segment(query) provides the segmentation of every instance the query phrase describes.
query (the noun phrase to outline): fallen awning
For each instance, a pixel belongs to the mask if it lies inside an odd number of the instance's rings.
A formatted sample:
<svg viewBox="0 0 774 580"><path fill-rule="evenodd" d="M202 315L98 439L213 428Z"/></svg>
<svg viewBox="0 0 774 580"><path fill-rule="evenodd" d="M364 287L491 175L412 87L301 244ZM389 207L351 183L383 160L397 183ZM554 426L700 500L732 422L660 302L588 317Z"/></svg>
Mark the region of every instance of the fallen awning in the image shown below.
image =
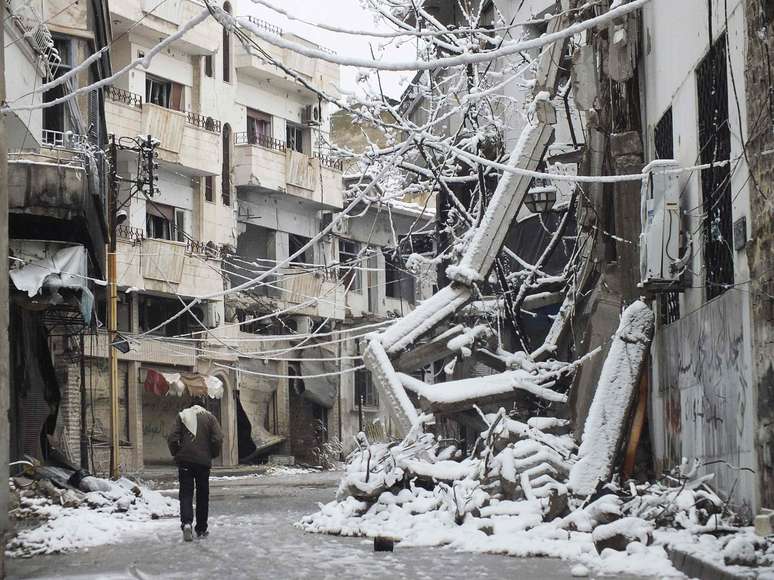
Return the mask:
<svg viewBox="0 0 774 580"><path fill-rule="evenodd" d="M191 397L202 397L207 396L214 399L222 398L224 390L222 381L215 376L196 373L163 373L148 368L144 385L144 391L160 396L167 396L172 395L181 396L187 391Z"/></svg>
<svg viewBox="0 0 774 580"><path fill-rule="evenodd" d="M80 291L79 304L84 321L90 321L94 302L94 295L88 287L88 256L87 249L81 245L69 245L55 250L50 242L36 242L33 248L33 242L28 242L23 246L34 255L43 256L27 260L20 258L26 263L22 266L10 270L9 275L15 287L19 290L25 292L31 298L41 293L41 289L47 289L56 295L61 288Z"/></svg>
<svg viewBox="0 0 774 580"><path fill-rule="evenodd" d="M323 344L302 351L301 358L306 360L300 361L300 374L303 379L304 388L302 396L315 403L328 409L332 409L337 398L338 383L340 379L339 370L339 364L335 345Z"/></svg>

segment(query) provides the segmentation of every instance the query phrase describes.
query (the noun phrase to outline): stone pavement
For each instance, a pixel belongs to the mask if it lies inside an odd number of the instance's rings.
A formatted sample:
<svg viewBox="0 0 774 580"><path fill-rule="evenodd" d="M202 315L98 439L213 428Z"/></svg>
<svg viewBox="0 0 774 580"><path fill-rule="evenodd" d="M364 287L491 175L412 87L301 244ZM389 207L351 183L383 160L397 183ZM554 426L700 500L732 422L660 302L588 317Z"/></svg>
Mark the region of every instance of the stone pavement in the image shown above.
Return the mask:
<svg viewBox="0 0 774 580"><path fill-rule="evenodd" d="M572 563L550 559L520 559L503 556L462 553L443 548L403 549L398 545L394 553L374 553L371 540L307 534L294 527L293 523L316 508L317 502L326 502L333 498L340 473L317 473L297 475L251 476L216 479L211 483L211 536L204 540L183 544L177 520L161 520L152 535L75 553L9 561L9 578L122 579L164 578L193 580L198 578L311 579L426 579L437 578L468 580L475 578L498 578L541 580L569 579ZM164 492L175 495L174 488Z"/></svg>

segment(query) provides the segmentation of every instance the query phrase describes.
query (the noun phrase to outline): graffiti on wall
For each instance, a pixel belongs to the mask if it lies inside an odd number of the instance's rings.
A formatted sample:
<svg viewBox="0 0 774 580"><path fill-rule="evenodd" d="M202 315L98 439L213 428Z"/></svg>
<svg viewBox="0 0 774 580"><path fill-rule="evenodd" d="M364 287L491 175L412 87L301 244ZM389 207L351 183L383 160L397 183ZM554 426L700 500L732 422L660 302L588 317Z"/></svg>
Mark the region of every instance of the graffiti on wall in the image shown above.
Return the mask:
<svg viewBox="0 0 774 580"><path fill-rule="evenodd" d="M658 365L655 412L662 415L656 418L654 435L662 444L656 447L662 451L657 463L666 468L678 465L683 457L700 459L706 466L705 471L716 473L714 485L723 493L734 496L738 510L752 510L749 499L754 497L754 475L748 470L755 470L755 454L753 442L753 394L750 382L751 364L745 344L742 310L746 304L740 292L729 291L697 311L659 330L654 356L659 358Z"/></svg>

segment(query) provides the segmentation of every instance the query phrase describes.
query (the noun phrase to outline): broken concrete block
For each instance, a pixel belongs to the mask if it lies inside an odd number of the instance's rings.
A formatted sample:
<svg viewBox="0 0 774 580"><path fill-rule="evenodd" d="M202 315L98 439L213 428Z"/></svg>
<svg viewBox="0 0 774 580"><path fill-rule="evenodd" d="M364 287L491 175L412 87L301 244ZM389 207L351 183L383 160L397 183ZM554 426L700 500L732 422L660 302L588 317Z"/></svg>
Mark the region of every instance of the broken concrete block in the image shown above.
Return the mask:
<svg viewBox="0 0 774 580"><path fill-rule="evenodd" d="M592 533L592 538L597 552L601 554L603 550L609 548L618 551L626 551L628 545L633 542L639 542L644 545L648 545L652 543L653 539L653 524L642 519L634 517L625 517L610 523L597 526Z"/></svg>
<svg viewBox="0 0 774 580"><path fill-rule="evenodd" d="M774 534L774 510L766 509L762 509L761 513L756 516L754 520L755 534L765 537Z"/></svg>
<svg viewBox="0 0 774 580"><path fill-rule="evenodd" d="M723 550L723 559L725 564L730 566L733 565L753 567L757 566L759 562L755 544L750 538L742 537L737 537L730 540Z"/></svg>

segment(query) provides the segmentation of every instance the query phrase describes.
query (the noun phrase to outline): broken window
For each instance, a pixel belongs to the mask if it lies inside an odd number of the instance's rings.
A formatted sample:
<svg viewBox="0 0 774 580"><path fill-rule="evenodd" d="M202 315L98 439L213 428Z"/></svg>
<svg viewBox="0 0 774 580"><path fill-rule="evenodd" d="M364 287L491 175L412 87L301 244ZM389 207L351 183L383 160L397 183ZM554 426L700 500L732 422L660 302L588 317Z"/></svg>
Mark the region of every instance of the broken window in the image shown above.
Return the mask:
<svg viewBox="0 0 774 580"><path fill-rule="evenodd" d="M175 208L164 204L154 203L146 203L146 234L148 238L171 240L176 238L173 234L175 219Z"/></svg>
<svg viewBox="0 0 774 580"><path fill-rule="evenodd" d="M362 407L378 408L379 404L378 392L371 379L371 374L369 370L365 369L360 369L355 372L355 379L354 383L355 389L355 405L357 406L362 403Z"/></svg>
<svg viewBox="0 0 774 580"><path fill-rule="evenodd" d="M294 234L289 234L289 256L292 256L307 244L310 242L310 238ZM312 248L310 247L291 261L296 265L314 264L314 260Z"/></svg>
<svg viewBox="0 0 774 580"><path fill-rule="evenodd" d="M146 102L157 105L162 107L179 111L183 111L183 86L177 83L149 75L146 75Z"/></svg>
<svg viewBox="0 0 774 580"><path fill-rule="evenodd" d="M50 131L64 132L70 129L70 125L68 121L68 107L67 103L61 103L57 105L43 109L42 113L43 117L43 130ZM65 37L55 36L53 39L55 48L59 55L61 61L56 70L54 77L56 78L60 77L68 72L72 69L72 40ZM44 103L56 100L64 96L72 90L72 83L68 81L57 86L45 92L43 98Z"/></svg>
<svg viewBox="0 0 774 580"><path fill-rule="evenodd" d="M204 73L206 77L210 78L214 78L213 55L204 55Z"/></svg>
<svg viewBox="0 0 774 580"><path fill-rule="evenodd" d="M148 295L138 295L139 324L141 332L147 332L166 322L165 326L154 331L154 334L170 337L202 330L201 326L189 311L173 320L169 320L170 317L180 311L183 305L179 299L165 298ZM203 314L200 307L194 314L202 321Z"/></svg>
<svg viewBox="0 0 774 580"><path fill-rule="evenodd" d="M392 252L384 251L385 267L385 292L387 297L392 298L405 300L410 303L414 303L414 276L406 270L399 256L393 256Z"/></svg>
<svg viewBox="0 0 774 580"><path fill-rule="evenodd" d="M360 292L362 288L361 281L361 276L358 261L358 257L361 245L354 241L341 239L339 242L339 278L342 282L345 288L349 288L352 291Z"/></svg>
<svg viewBox="0 0 774 580"><path fill-rule="evenodd" d="M223 81L227 83L231 83L231 40L228 28L224 26L222 30L223 57L222 64ZM232 9L230 2L225 2L223 6L223 10L231 15Z"/></svg>
<svg viewBox="0 0 774 580"><path fill-rule="evenodd" d="M305 151L304 147L305 143L304 136L304 131L303 127L288 122L286 125L286 137L287 147L292 150L302 153Z"/></svg>
<svg viewBox="0 0 774 580"><path fill-rule="evenodd" d="M249 144L266 144L267 139L270 139L272 135L272 122L271 115L252 109L247 109L247 134Z"/></svg>

